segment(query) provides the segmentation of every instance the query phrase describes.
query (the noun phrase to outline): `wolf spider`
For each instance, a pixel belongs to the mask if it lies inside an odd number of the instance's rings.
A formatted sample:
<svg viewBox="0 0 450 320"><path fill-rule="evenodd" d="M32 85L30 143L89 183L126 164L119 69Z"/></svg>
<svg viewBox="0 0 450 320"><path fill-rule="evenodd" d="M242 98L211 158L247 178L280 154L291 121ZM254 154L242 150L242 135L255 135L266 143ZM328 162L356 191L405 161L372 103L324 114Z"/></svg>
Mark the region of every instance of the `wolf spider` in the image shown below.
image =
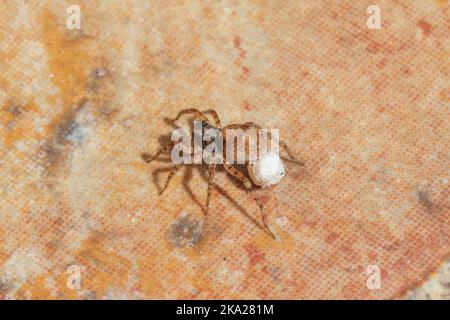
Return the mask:
<svg viewBox="0 0 450 320"><path fill-rule="evenodd" d="M258 131L262 129L260 126L252 122L247 122L243 124L231 124L222 128L220 118L215 110L209 109L203 112L195 108L181 110L178 114L177 117L171 121L175 126L175 122L185 115L191 114L196 116L195 120L202 121L203 127L210 128L217 130L222 134L224 144L226 144L226 135L225 133L227 129L240 129L245 130L250 129L254 129ZM247 192L251 194L256 204L258 205L261 217L265 230L275 240L275 236L267 224L266 218L263 205L259 198L252 192L255 182L248 178L240 171L231 164L224 162L222 164L227 173L236 178L243 184ZM208 165L208 179L207 194L205 214L208 215L210 201L213 188L213 180L215 175L216 165L216 161ZM177 141L172 141L161 148L152 156L146 153L140 155L145 162L150 163L162 154L172 150L172 148L176 145ZM279 140L279 146L286 151L288 158L280 157L283 160L301 165L304 164L295 158L290 151L287 146L283 141ZM171 169L164 186L159 193L161 195L167 188L171 180L183 163L179 163L174 165ZM249 164L247 158L246 161L247 171ZM211 116L213 121L210 121L207 115Z"/></svg>

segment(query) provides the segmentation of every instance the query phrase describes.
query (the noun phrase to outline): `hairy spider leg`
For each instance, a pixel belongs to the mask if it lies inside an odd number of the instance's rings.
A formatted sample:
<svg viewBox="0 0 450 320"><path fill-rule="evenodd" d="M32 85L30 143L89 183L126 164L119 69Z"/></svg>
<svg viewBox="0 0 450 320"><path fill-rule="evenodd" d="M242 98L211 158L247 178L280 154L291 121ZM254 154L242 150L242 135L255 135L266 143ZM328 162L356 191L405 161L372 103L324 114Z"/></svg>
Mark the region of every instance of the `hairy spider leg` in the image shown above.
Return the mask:
<svg viewBox="0 0 450 320"><path fill-rule="evenodd" d="M177 116L173 121L174 122L180 119L183 115L188 114L195 114L199 116L202 121L205 121L209 123L209 120L205 114L199 110L195 108L188 108L190 109L185 109L180 111Z"/></svg>
<svg viewBox="0 0 450 320"><path fill-rule="evenodd" d="M216 167L216 163L214 162L208 166L208 174L209 172L208 181L207 191L206 208L206 214L210 213L209 212L209 207L210 201L214 186L213 181L215 174ZM213 121L215 126L219 129L221 128L221 122L219 117L216 111L212 109L204 110L204 114L210 114L212 117L214 121Z"/></svg>
<svg viewBox="0 0 450 320"><path fill-rule="evenodd" d="M167 144L160 149L158 151L154 156L150 156L150 155L146 153L142 153L141 156L144 161L148 163L156 159L161 154L172 150L176 143L176 142L172 141L171 142ZM162 189L159 193L159 195L163 195L162 194L167 188L168 187L171 180L178 170L181 167L182 163L173 166L170 171L165 183L164 187ZM191 147L193 144L193 138L191 141Z"/></svg>
<svg viewBox="0 0 450 320"><path fill-rule="evenodd" d="M213 118L215 126L220 129L221 127L221 122L219 117L216 111L212 109L207 109L209 110L204 111L204 114L211 114L211 115Z"/></svg>
<svg viewBox="0 0 450 320"><path fill-rule="evenodd" d="M244 186L249 194L251 194L251 195L258 206L259 208L263 224L266 229L266 230L272 238L276 239L276 237L268 226L265 215L263 205L260 200L253 192L252 185L249 179L245 177L242 173L233 166L230 164L224 163L223 165L226 171L231 175L241 181Z"/></svg>
<svg viewBox="0 0 450 320"><path fill-rule="evenodd" d="M210 213L209 212L209 206L212 193L214 184L213 185L213 181L215 174L216 165L215 163L208 165L208 174L209 172L208 181L207 191L206 208L206 214Z"/></svg>
<svg viewBox="0 0 450 320"><path fill-rule="evenodd" d="M159 194L162 195L162 194L167 188L168 187L171 180L178 170L183 164L184 163L181 163L174 165L171 169L167 178L165 184L163 188L160 192ZM195 151L194 149L193 151L194 140L192 136L191 143L191 156Z"/></svg>
<svg viewBox="0 0 450 320"><path fill-rule="evenodd" d="M148 163L152 162L154 160L160 155L172 149L176 142L172 141L168 143L161 148L152 156L147 153L141 153L141 156L144 161Z"/></svg>
<svg viewBox="0 0 450 320"><path fill-rule="evenodd" d="M164 186L159 193L159 195L163 195L162 194L167 188L168 187L171 180L181 166L183 164L177 164L172 167L169 174L167 178Z"/></svg>

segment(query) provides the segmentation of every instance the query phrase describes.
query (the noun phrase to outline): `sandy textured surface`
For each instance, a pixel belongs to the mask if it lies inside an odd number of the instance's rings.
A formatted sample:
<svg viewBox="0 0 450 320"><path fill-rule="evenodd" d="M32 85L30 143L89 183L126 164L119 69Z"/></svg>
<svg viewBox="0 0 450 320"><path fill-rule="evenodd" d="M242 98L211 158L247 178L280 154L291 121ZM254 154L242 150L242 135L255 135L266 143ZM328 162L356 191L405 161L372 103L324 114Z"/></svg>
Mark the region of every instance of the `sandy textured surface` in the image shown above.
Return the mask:
<svg viewBox="0 0 450 320"><path fill-rule="evenodd" d="M404 298L450 256L449 154L450 150L449 1L377 1L382 13L382 30L371 30L366 27L367 7L372 1L81 1L82 30L67 30L66 25L68 1L4 1L0 1L0 298L8 298L346 298ZM172 128L163 118L175 116L179 110L190 107L217 110L224 123L254 121L271 128L277 128L294 153L306 163L305 168L288 165L286 176L278 186L257 191L265 203L269 223L278 240L271 239L249 217L259 218L257 208L250 197L222 171L216 174L218 188L212 195L211 213L205 219L201 207L206 197L205 173L197 167L178 171L165 195L157 196L170 162L144 164L139 153L155 151ZM367 288L367 266L376 265L381 269L381 290ZM81 267L81 289L73 291L67 284L69 265Z"/></svg>

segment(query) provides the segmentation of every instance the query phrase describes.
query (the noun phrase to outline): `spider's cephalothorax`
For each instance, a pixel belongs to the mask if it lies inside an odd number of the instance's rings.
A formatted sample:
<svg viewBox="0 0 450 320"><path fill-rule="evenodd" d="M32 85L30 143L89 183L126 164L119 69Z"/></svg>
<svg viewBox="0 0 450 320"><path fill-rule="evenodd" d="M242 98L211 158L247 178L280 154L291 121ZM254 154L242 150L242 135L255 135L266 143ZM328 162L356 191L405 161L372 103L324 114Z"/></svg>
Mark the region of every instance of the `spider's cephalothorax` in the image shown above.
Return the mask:
<svg viewBox="0 0 450 320"><path fill-rule="evenodd" d="M282 141L278 140L279 146L285 150L288 155L288 158L281 157L276 153L269 151L262 154L255 161L251 162L246 160L245 164L248 172L248 177L236 168L233 164L226 160L221 163L228 174L240 180L248 192L252 195L260 210L262 221L267 232L274 238L276 238L268 226L261 201L252 191L254 185L261 187L276 184L282 179L285 174L285 168L282 160L289 161L303 166L303 163L295 159L290 152L286 144ZM220 120L216 111L210 109L203 112L197 109L183 109L173 121L174 123L182 116L186 114L191 114L196 116L196 121L201 121L202 127L201 134L203 135L206 131L211 129L216 130L223 140L224 144L227 145L227 130L240 129L242 130L253 129L257 131L262 130L260 126L252 122L247 122L243 124L231 124L222 128ZM210 200L213 186L213 179L215 174L216 162L207 164L209 172L206 205L206 213L208 213ZM177 143L173 141L162 147L155 155L151 156L145 153L140 156L147 162L151 162L163 153L171 151ZM172 168L164 186L160 192L161 195L168 186L170 181L182 163L177 163ZM210 141L202 140L202 148L203 150ZM211 116L213 120L212 123L207 115Z"/></svg>
<svg viewBox="0 0 450 320"><path fill-rule="evenodd" d="M222 132L221 128L216 127L211 124L207 121L201 121L201 132L197 133L194 132L194 139L196 134L200 134L199 138L202 142L202 149L205 149L209 143L213 142L215 140L220 138L222 134ZM213 133L210 132L212 131Z"/></svg>

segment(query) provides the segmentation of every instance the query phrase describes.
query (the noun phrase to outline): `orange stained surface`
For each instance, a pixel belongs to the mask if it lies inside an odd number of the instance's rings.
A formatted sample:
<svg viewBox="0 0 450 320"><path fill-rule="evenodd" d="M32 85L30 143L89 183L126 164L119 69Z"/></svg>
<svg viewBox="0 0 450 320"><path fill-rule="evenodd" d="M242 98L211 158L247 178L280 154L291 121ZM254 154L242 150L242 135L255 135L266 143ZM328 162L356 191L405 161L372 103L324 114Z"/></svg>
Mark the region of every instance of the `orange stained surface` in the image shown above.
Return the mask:
<svg viewBox="0 0 450 320"><path fill-rule="evenodd" d="M5 299L157 299L200 299L403 298L436 271L450 257L449 148L450 125L449 48L449 1L377 1L381 11L381 30L366 27L368 1L157 1L78 1L81 12L81 30L67 28L69 1L3 1L0 5L0 255L0 298ZM258 209L251 196L219 168L208 217L201 211L206 199L206 170L200 166L181 168L162 197L157 194L172 166L167 161L144 163L139 154L155 152L172 129L165 119L191 107L217 110L223 124L253 121L267 128L276 128L305 168L287 163L287 175L277 186L255 191L264 204L269 225L277 237L275 241L262 230ZM381 289L368 287L368 268L375 265L380 269ZM78 268L81 281L78 290L71 285L73 265Z"/></svg>

